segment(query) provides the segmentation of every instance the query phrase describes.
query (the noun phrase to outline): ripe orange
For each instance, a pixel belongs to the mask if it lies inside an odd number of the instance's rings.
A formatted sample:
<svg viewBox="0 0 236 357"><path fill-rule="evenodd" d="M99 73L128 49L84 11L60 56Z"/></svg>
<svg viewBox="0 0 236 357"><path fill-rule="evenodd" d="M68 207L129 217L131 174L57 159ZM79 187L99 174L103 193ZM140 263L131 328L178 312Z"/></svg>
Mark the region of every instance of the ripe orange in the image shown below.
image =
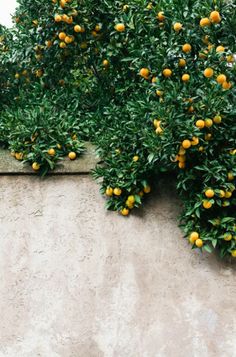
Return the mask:
<svg viewBox="0 0 236 357"><path fill-rule="evenodd" d="M179 32L183 27L183 25L181 23L177 22L173 25L173 29L177 32Z"/></svg>
<svg viewBox="0 0 236 357"><path fill-rule="evenodd" d="M58 36L60 40L64 41L66 37L66 33L64 32L60 32Z"/></svg>
<svg viewBox="0 0 236 357"><path fill-rule="evenodd" d="M75 160L77 156L75 152L70 152L68 155L69 159L71 160Z"/></svg>
<svg viewBox="0 0 236 357"><path fill-rule="evenodd" d="M226 90L227 90L231 88L232 86L233 85L229 82L225 81L224 83L223 81L222 88Z"/></svg>
<svg viewBox="0 0 236 357"><path fill-rule="evenodd" d="M54 148L50 148L47 153L51 156L55 156L56 152Z"/></svg>
<svg viewBox="0 0 236 357"><path fill-rule="evenodd" d="M213 120L211 119L206 119L205 122L205 127L209 127L207 128L212 127L213 123Z"/></svg>
<svg viewBox="0 0 236 357"><path fill-rule="evenodd" d="M182 147L185 149L187 149L191 147L191 141L189 140L184 140L182 143Z"/></svg>
<svg viewBox="0 0 236 357"><path fill-rule="evenodd" d="M19 152L21 153L16 152L15 154L15 158L19 161L22 161L23 159L23 153Z"/></svg>
<svg viewBox="0 0 236 357"><path fill-rule="evenodd" d="M204 200L203 203L203 207L206 209L210 209L212 207L212 203L210 201L206 200Z"/></svg>
<svg viewBox="0 0 236 357"><path fill-rule="evenodd" d="M214 197L215 193L212 189L209 189L205 191L205 195L207 198L211 198Z"/></svg>
<svg viewBox="0 0 236 357"><path fill-rule="evenodd" d="M189 239L190 237L191 241L195 242L198 238L199 240L199 233L197 232L193 232L191 233Z"/></svg>
<svg viewBox="0 0 236 357"><path fill-rule="evenodd" d="M159 13L158 11L157 18L159 21L164 21L165 19L164 13L165 12L161 11Z"/></svg>
<svg viewBox="0 0 236 357"><path fill-rule="evenodd" d="M32 165L32 169L35 171L39 171L40 167L40 164L36 162L35 161Z"/></svg>
<svg viewBox="0 0 236 357"><path fill-rule="evenodd" d="M182 79L183 82L186 82L190 80L190 75L188 74L183 74Z"/></svg>
<svg viewBox="0 0 236 357"><path fill-rule="evenodd" d="M204 71L204 76L207 78L211 78L214 74L214 72L212 68L206 68Z"/></svg>
<svg viewBox="0 0 236 357"><path fill-rule="evenodd" d="M211 24L211 22L209 18L202 18L200 21L200 26L203 27L210 26Z"/></svg>
<svg viewBox="0 0 236 357"><path fill-rule="evenodd" d="M150 72L148 68L141 68L140 73L139 71L140 76L146 79L148 79Z"/></svg>
<svg viewBox="0 0 236 357"><path fill-rule="evenodd" d="M130 195L127 200L129 202L131 203L129 204L134 204L135 202L135 196L134 195Z"/></svg>
<svg viewBox="0 0 236 357"><path fill-rule="evenodd" d="M192 146L195 146L199 144L199 138L197 137L193 137L191 143Z"/></svg>
<svg viewBox="0 0 236 357"><path fill-rule="evenodd" d="M227 81L227 77L223 74L221 74L217 76L216 80L218 84L222 84Z"/></svg>
<svg viewBox="0 0 236 357"><path fill-rule="evenodd" d="M186 60L184 59L180 59L178 65L180 67L185 67L186 65Z"/></svg>
<svg viewBox="0 0 236 357"><path fill-rule="evenodd" d="M113 192L115 194L113 195L120 196L122 194L122 190L121 189L116 187Z"/></svg>
<svg viewBox="0 0 236 357"><path fill-rule="evenodd" d="M121 214L124 216L128 216L130 211L129 210L128 208L124 208L121 210Z"/></svg>
<svg viewBox="0 0 236 357"><path fill-rule="evenodd" d="M210 16L210 20L212 23L216 23L217 24L221 22L221 17L219 12L218 11L214 11L212 12L211 12Z"/></svg>
<svg viewBox="0 0 236 357"><path fill-rule="evenodd" d="M202 248L203 244L203 240L202 239L198 239L195 241L195 245L199 248Z"/></svg>
<svg viewBox="0 0 236 357"><path fill-rule="evenodd" d="M139 160L139 156L137 155L136 154L133 158L133 161L136 162Z"/></svg>
<svg viewBox="0 0 236 357"><path fill-rule="evenodd" d="M106 192L105 192L108 197L111 197L113 194L113 189L111 187L107 187Z"/></svg>
<svg viewBox="0 0 236 357"><path fill-rule="evenodd" d="M183 45L182 48L183 52L187 53L191 52L192 48L190 44L187 43Z"/></svg>
<svg viewBox="0 0 236 357"><path fill-rule="evenodd" d="M59 15L55 15L54 20L56 21L54 22L58 22L62 21L62 17Z"/></svg>
<svg viewBox="0 0 236 357"><path fill-rule="evenodd" d="M203 129L205 126L205 121L200 119L201 120L196 120L198 121L194 124L200 129Z"/></svg>
<svg viewBox="0 0 236 357"><path fill-rule="evenodd" d="M163 73L164 77L168 78L172 76L172 70L168 68L167 68L163 70Z"/></svg>
<svg viewBox="0 0 236 357"><path fill-rule="evenodd" d="M119 32L124 32L125 30L125 25L123 23L119 23L115 25L115 30Z"/></svg>
<svg viewBox="0 0 236 357"><path fill-rule="evenodd" d="M102 62L104 67L107 67L105 68L109 67L109 61L105 59L106 60L102 60L104 61Z"/></svg>
<svg viewBox="0 0 236 357"><path fill-rule="evenodd" d="M65 43L68 44L72 43L74 41L74 37L72 36L66 36L65 39Z"/></svg>
<svg viewBox="0 0 236 357"><path fill-rule="evenodd" d="M220 45L221 46L217 46L216 51L218 53L226 51L225 50L225 48L224 47Z"/></svg>

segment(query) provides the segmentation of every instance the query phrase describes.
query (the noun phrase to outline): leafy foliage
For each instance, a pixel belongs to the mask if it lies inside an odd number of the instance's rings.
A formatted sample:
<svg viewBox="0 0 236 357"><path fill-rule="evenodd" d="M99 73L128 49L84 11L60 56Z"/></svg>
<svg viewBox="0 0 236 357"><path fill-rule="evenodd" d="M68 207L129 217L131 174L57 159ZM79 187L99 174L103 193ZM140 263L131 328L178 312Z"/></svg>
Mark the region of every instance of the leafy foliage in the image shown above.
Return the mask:
<svg viewBox="0 0 236 357"><path fill-rule="evenodd" d="M200 248L208 251L217 248L222 256L229 254L236 257L236 159L235 88L236 68L234 55L236 51L236 6L233 0L184 0L162 0L150 2L143 0L116 1L108 0L66 0L41 1L20 0L15 16L15 27L11 30L12 41L5 61L10 84L15 94L14 102L2 111L0 129L2 140L19 158L39 166L43 173L54 167L57 160L72 151L79 154L82 149L81 139L91 140L96 144L103 164L93 170L93 176L101 182L101 192L107 196L107 207L127 216L134 207L139 207L163 171L176 174L177 187L184 206L181 218L181 224L193 248ZM54 155L49 154L50 149L56 150Z"/></svg>

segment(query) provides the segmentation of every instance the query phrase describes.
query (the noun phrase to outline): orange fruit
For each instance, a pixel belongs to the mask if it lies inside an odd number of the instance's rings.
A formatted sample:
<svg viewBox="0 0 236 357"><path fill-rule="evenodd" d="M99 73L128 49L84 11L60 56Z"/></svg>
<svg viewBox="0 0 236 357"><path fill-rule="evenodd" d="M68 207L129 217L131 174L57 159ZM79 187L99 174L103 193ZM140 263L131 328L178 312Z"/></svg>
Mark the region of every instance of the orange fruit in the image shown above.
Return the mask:
<svg viewBox="0 0 236 357"><path fill-rule="evenodd" d="M193 241L195 242L198 238L199 240L199 233L197 232L193 232L191 233L189 238Z"/></svg>
<svg viewBox="0 0 236 357"><path fill-rule="evenodd" d="M47 155L54 156L55 156L56 152L54 148L50 148L47 153L49 154Z"/></svg>
<svg viewBox="0 0 236 357"><path fill-rule="evenodd" d="M40 164L36 162L35 161L32 165L32 169L35 171L39 171L40 169Z"/></svg>
<svg viewBox="0 0 236 357"><path fill-rule="evenodd" d="M186 82L190 80L190 75L188 74L183 74L182 79L183 82Z"/></svg>
<svg viewBox="0 0 236 357"><path fill-rule="evenodd" d="M116 187L113 192L115 194L113 195L120 196L122 194L122 190L121 189Z"/></svg>
<svg viewBox="0 0 236 357"><path fill-rule="evenodd" d="M195 124L199 129L203 129L205 126L205 121L200 119L201 120L197 120Z"/></svg>
<svg viewBox="0 0 236 357"><path fill-rule="evenodd" d="M228 191L226 191L225 194L225 198L231 198L232 196L232 192Z"/></svg>
<svg viewBox="0 0 236 357"><path fill-rule="evenodd" d="M23 159L23 153L19 152L21 153L16 152L15 154L15 158L19 161L22 161Z"/></svg>
<svg viewBox="0 0 236 357"><path fill-rule="evenodd" d="M231 255L232 257L236 257L236 250L232 250L234 251L231 251Z"/></svg>
<svg viewBox="0 0 236 357"><path fill-rule="evenodd" d="M63 49L67 47L65 46L67 46L65 42L60 42L59 47Z"/></svg>
<svg viewBox="0 0 236 357"><path fill-rule="evenodd" d="M216 51L218 53L226 51L225 50L225 48L224 47L220 45L221 46L217 46Z"/></svg>
<svg viewBox="0 0 236 357"><path fill-rule="evenodd" d="M200 26L203 27L210 26L211 24L211 22L209 18L202 18L200 21Z"/></svg>
<svg viewBox="0 0 236 357"><path fill-rule="evenodd" d="M127 200L129 202L131 203L129 204L134 204L135 202L135 196L134 195L130 195Z"/></svg>
<svg viewBox="0 0 236 357"><path fill-rule="evenodd" d="M137 155L136 154L133 158L133 161L136 162L139 160L139 156Z"/></svg>
<svg viewBox="0 0 236 357"><path fill-rule="evenodd" d="M212 68L206 68L204 71L204 76L207 78L211 78L214 74L214 72Z"/></svg>
<svg viewBox="0 0 236 357"><path fill-rule="evenodd" d="M74 41L74 37L72 36L66 36L64 41L65 41L66 44L69 44L73 42Z"/></svg>
<svg viewBox="0 0 236 357"><path fill-rule="evenodd" d="M164 77L168 78L172 76L172 70L168 68L167 68L163 70L163 73Z"/></svg>
<svg viewBox="0 0 236 357"><path fill-rule="evenodd" d="M66 33L64 32L60 32L58 36L60 40L64 41L66 37Z"/></svg>
<svg viewBox="0 0 236 357"><path fill-rule="evenodd" d="M214 197L215 193L212 189L209 189L205 191L205 195L207 198L211 198Z"/></svg>
<svg viewBox="0 0 236 357"><path fill-rule="evenodd" d="M225 233L224 235L224 239L225 241L229 241L232 240L233 237L231 233Z"/></svg>
<svg viewBox="0 0 236 357"><path fill-rule="evenodd" d="M195 146L199 144L199 138L197 137L193 137L191 143L192 146Z"/></svg>
<svg viewBox="0 0 236 357"><path fill-rule="evenodd" d="M146 78L144 79L148 79L150 72L148 68L142 68L139 73L141 77Z"/></svg>
<svg viewBox="0 0 236 357"><path fill-rule="evenodd" d="M224 83L223 81L222 88L226 90L227 90L231 88L232 86L233 85L229 82L225 81Z"/></svg>
<svg viewBox="0 0 236 357"><path fill-rule="evenodd" d="M199 240L198 238L195 242L195 245L199 248L201 248L203 245L203 240L199 238Z"/></svg>
<svg viewBox="0 0 236 357"><path fill-rule="evenodd" d="M221 17L219 12L218 11L214 11L212 12L211 12L210 16L210 20L212 23L216 23L217 24L221 22Z"/></svg>
<svg viewBox="0 0 236 357"><path fill-rule="evenodd" d="M212 203L210 201L206 200L204 200L203 203L203 207L206 209L210 209L212 207Z"/></svg>
<svg viewBox="0 0 236 357"><path fill-rule="evenodd" d="M164 13L165 12L161 11L159 13L158 11L157 18L159 21L164 21L165 19Z"/></svg>
<svg viewBox="0 0 236 357"><path fill-rule="evenodd" d="M129 210L128 208L123 208L120 213L124 216L128 216L130 211Z"/></svg>
<svg viewBox="0 0 236 357"><path fill-rule="evenodd" d="M75 152L70 152L68 155L69 159L71 160L75 160L77 156Z"/></svg>
<svg viewBox="0 0 236 357"><path fill-rule="evenodd" d="M183 25L181 23L177 22L175 24L174 22L173 29L177 32L179 32L183 27Z"/></svg>
<svg viewBox="0 0 236 357"><path fill-rule="evenodd" d="M184 140L182 143L182 147L185 149L187 149L191 147L191 141L189 140Z"/></svg>
<svg viewBox="0 0 236 357"><path fill-rule="evenodd" d="M62 21L62 17L59 15L55 15L54 20L56 21L54 22L58 22Z"/></svg>
<svg viewBox="0 0 236 357"><path fill-rule="evenodd" d="M108 197L111 197L113 194L113 189L111 187L107 187L105 192Z"/></svg>
<svg viewBox="0 0 236 357"><path fill-rule="evenodd" d="M180 67L185 67L186 65L186 60L184 59L180 59L178 65Z"/></svg>
<svg viewBox="0 0 236 357"><path fill-rule="evenodd" d="M227 81L227 77L223 74L221 74L217 76L216 80L218 84L222 84Z"/></svg>
<svg viewBox="0 0 236 357"><path fill-rule="evenodd" d="M102 62L104 67L107 67L105 68L109 67L109 61L105 59L106 60L102 60L104 61Z"/></svg>
<svg viewBox="0 0 236 357"><path fill-rule="evenodd" d="M187 53L191 52L192 48L190 44L187 43L183 45L182 48L183 52Z"/></svg>
<svg viewBox="0 0 236 357"><path fill-rule="evenodd" d="M215 124L220 124L222 121L222 119L220 115L218 115L214 117L213 120Z"/></svg>
<svg viewBox="0 0 236 357"><path fill-rule="evenodd" d="M235 59L233 55L228 55L226 58L228 63L234 63Z"/></svg>
<svg viewBox="0 0 236 357"><path fill-rule="evenodd" d="M123 23L119 23L115 25L115 30L119 32L124 32L125 30L125 25Z"/></svg>
<svg viewBox="0 0 236 357"><path fill-rule="evenodd" d="M209 127L208 128L212 126L213 124L213 120L211 119L206 119L205 122L205 127Z"/></svg>

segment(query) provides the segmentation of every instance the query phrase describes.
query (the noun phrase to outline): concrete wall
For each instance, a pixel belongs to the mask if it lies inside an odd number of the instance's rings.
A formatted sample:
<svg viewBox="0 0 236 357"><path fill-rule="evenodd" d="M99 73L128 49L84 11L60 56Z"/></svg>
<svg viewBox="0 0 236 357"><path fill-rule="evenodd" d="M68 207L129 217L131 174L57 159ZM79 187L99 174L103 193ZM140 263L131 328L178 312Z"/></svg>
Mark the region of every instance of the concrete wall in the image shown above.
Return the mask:
<svg viewBox="0 0 236 357"><path fill-rule="evenodd" d="M236 357L236 292L235 265L220 261L213 255L201 254L190 249L177 226L177 218L180 206L173 190L167 185L153 195L144 208L127 219L113 213L105 211L103 198L99 195L99 187L87 175L77 176L52 176L43 180L32 176L0 176L0 357L199 357Z"/></svg>

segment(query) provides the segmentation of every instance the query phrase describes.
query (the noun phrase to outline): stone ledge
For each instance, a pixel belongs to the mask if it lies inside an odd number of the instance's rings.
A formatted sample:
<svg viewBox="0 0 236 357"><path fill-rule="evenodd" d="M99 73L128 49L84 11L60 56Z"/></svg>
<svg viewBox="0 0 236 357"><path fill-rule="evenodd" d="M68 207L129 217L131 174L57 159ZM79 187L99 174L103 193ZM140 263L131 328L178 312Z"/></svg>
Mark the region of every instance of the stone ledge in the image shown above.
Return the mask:
<svg viewBox="0 0 236 357"><path fill-rule="evenodd" d="M72 161L67 158L64 159L60 162L58 162L56 169L49 174L56 175L62 175L69 174L67 175L80 174L88 174L96 165L100 161L96 155L96 148L90 143L85 143L85 151L76 161ZM34 175L38 174L34 172L28 164L24 164L14 159L10 154L9 150L0 149L0 175Z"/></svg>

